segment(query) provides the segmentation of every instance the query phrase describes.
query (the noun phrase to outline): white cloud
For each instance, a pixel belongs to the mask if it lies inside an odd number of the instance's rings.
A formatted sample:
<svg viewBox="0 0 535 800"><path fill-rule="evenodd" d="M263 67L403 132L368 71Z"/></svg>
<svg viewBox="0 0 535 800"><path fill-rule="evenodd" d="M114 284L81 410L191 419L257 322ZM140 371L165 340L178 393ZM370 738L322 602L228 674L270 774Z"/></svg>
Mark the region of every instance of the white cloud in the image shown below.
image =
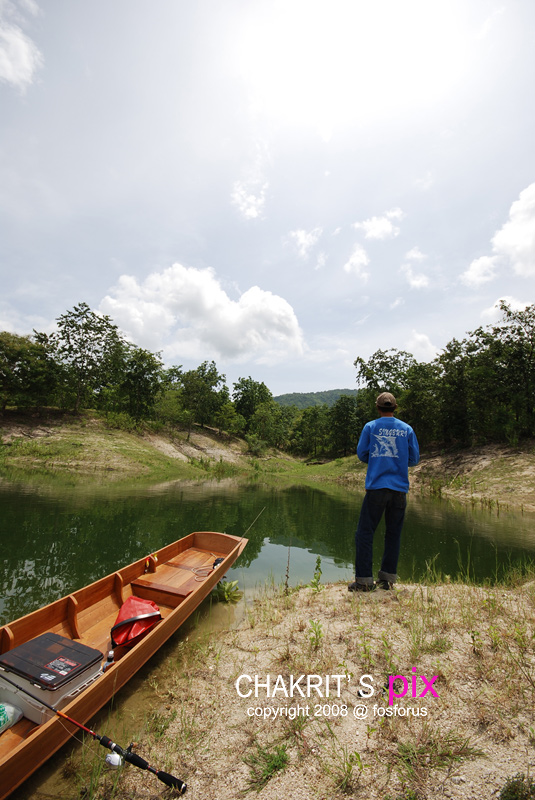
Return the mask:
<svg viewBox="0 0 535 800"><path fill-rule="evenodd" d="M533 183L520 193L519 199L512 204L509 214L509 219L500 230L494 236L492 240L493 251L499 256L507 259L517 274L526 277L535 276L535 183Z"/></svg>
<svg viewBox="0 0 535 800"><path fill-rule="evenodd" d="M492 249L492 256L483 256L473 261L465 272L461 274L460 278L462 282L469 286L477 286L497 278L498 267L512 267L515 273L523 277L535 277L535 183L532 183L520 193L518 200L511 205L507 222L496 232L491 241Z"/></svg>
<svg viewBox="0 0 535 800"><path fill-rule="evenodd" d="M360 244L356 244L348 261L344 265L343 269L349 274L353 274L361 278L365 283L369 276L365 269L369 264L369 258L364 248Z"/></svg>
<svg viewBox="0 0 535 800"><path fill-rule="evenodd" d="M233 187L233 191L231 195L231 201L246 219L255 219L261 216L265 203L268 186L268 181L260 184L256 182L236 181Z"/></svg>
<svg viewBox="0 0 535 800"><path fill-rule="evenodd" d="M16 8L10 4L0 3L0 81L10 84L23 91L32 83L36 72L43 63L43 57L35 43L25 34L21 28L5 17L9 13L19 19L19 15ZM26 9L35 15L38 10L36 5L33 3Z"/></svg>
<svg viewBox="0 0 535 800"><path fill-rule="evenodd" d="M269 186L269 182L266 176L266 167L269 163L269 153L267 144L261 140L257 140L254 145L253 151L248 155L247 163L243 170L243 177L234 182L231 194L231 202L246 219L256 219L262 216Z"/></svg>
<svg viewBox="0 0 535 800"><path fill-rule="evenodd" d="M411 264L402 264L401 271L404 275L411 288L417 289L426 288L429 284L429 278L425 274L421 273L415 273L412 268Z"/></svg>
<svg viewBox="0 0 535 800"><path fill-rule="evenodd" d="M140 284L135 277L123 275L100 304L100 310L110 315L114 320L136 343L151 349L163 349L166 357L205 359L218 356L234 360L254 359L259 363L274 363L285 360L289 356L302 354L304 344L302 333L293 309L286 300L254 285L235 301L230 298L223 289L213 269L197 269L175 264L161 272L152 273Z"/></svg>
<svg viewBox="0 0 535 800"><path fill-rule="evenodd" d="M402 297L397 297L389 306L390 310L394 310L394 309L404 305L405 301Z"/></svg>
<svg viewBox="0 0 535 800"><path fill-rule="evenodd" d="M403 211L399 208L394 208L387 212L381 217L374 216L361 222L354 223L353 227L358 230L363 230L366 239L377 239L382 240L397 237L400 232L400 228L393 224L393 220L400 221L403 217Z"/></svg>
<svg viewBox="0 0 535 800"><path fill-rule="evenodd" d="M410 261L422 261L428 257L420 251L420 249L416 246L407 252L405 256L405 260Z"/></svg>
<svg viewBox="0 0 535 800"><path fill-rule="evenodd" d="M322 234L322 229L320 226L309 231L302 229L298 229L290 232L289 236L294 242L297 248L300 258L308 258L311 249L315 246Z"/></svg>
<svg viewBox="0 0 535 800"><path fill-rule="evenodd" d="M411 337L406 341L405 349L409 352L419 361L428 362L434 360L440 349L433 345L429 337L425 334L413 330Z"/></svg>
<svg viewBox="0 0 535 800"><path fill-rule="evenodd" d="M471 263L468 269L460 277L461 281L468 286L477 286L495 279L496 275L497 257L482 256Z"/></svg>

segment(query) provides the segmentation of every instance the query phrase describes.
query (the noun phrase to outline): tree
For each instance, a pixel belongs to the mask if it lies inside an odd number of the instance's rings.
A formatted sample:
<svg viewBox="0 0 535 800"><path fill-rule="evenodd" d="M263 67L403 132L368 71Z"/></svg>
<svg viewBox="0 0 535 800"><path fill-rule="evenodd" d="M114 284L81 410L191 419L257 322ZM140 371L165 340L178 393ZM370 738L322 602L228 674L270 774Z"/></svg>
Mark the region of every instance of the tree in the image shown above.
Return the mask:
<svg viewBox="0 0 535 800"><path fill-rule="evenodd" d="M420 445L425 445L438 440L440 425L440 369L436 360L429 363L424 362L412 364L407 371L406 386L399 397L400 409L400 417L414 428L417 434Z"/></svg>
<svg viewBox="0 0 535 800"><path fill-rule="evenodd" d="M534 436L535 430L535 304L528 305L524 310L513 310L504 300L499 304L503 315L501 325L493 327L492 334L503 347L502 360L509 398L517 423L519 436Z"/></svg>
<svg viewBox="0 0 535 800"><path fill-rule="evenodd" d="M214 420L221 434L224 431L229 434L241 434L245 428L246 422L243 416L237 412L233 403L228 401L221 405L220 409L216 412Z"/></svg>
<svg viewBox="0 0 535 800"><path fill-rule="evenodd" d="M355 452L359 435L356 398L351 396L342 395L329 411L330 437L332 446L335 452L342 452L344 456Z"/></svg>
<svg viewBox="0 0 535 800"><path fill-rule="evenodd" d="M217 411L229 398L228 389L225 384L225 375L219 375L214 361L209 363L205 361L197 369L188 371L182 374L180 378L181 387L181 399L183 407L194 414L196 422L203 426L212 422Z"/></svg>
<svg viewBox="0 0 535 800"><path fill-rule="evenodd" d="M19 407L41 407L51 402L58 378L58 370L44 343L27 336L21 336L7 332L0 332L0 413L4 413L7 404Z"/></svg>
<svg viewBox="0 0 535 800"><path fill-rule="evenodd" d="M157 418L169 424L179 424L183 423L184 410L182 405L181 396L181 388L182 366L174 366L160 371L160 379L159 390L154 407L155 413ZM192 422L191 420L187 423L191 426ZM191 417L191 412L186 413Z"/></svg>
<svg viewBox="0 0 535 800"><path fill-rule="evenodd" d="M289 422L290 418L284 409L271 399L258 405L254 413L249 422L249 433L254 434L269 446L274 447L282 447L287 443L289 428Z"/></svg>
<svg viewBox="0 0 535 800"><path fill-rule="evenodd" d="M81 303L57 319L58 331L48 336L48 342L57 360L64 366L66 379L66 389L76 413L82 404L98 402L98 395L105 387L117 383L123 362L125 342L120 335L117 327L107 315L100 315L92 311L86 303Z"/></svg>
<svg viewBox="0 0 535 800"><path fill-rule="evenodd" d="M160 382L162 391L173 390L179 390L182 373L182 366L173 365L173 366L161 370L161 375Z"/></svg>
<svg viewBox="0 0 535 800"><path fill-rule="evenodd" d="M272 393L264 383L257 382L250 377L246 378L240 378L233 386L233 400L235 408L238 414L242 415L245 420L248 428L250 421L258 407L263 403L269 402L272 398Z"/></svg>
<svg viewBox="0 0 535 800"><path fill-rule="evenodd" d="M398 396L406 384L406 378L409 367L416 363L415 359L410 353L393 348L385 351L379 349L366 361L360 357L354 361L354 365L357 369L357 384L372 390L376 394L386 390Z"/></svg>
<svg viewBox="0 0 535 800"><path fill-rule="evenodd" d="M329 407L325 404L315 406L310 406L299 412L291 431L291 448L296 452L305 455L316 455L320 452L324 451L327 446L329 434Z"/></svg>
<svg viewBox="0 0 535 800"><path fill-rule="evenodd" d="M160 383L162 362L159 353L155 354L130 344L126 351L126 356L123 368L123 376L119 386L119 391L122 396L124 408L136 420L150 417L154 410L156 399L160 390Z"/></svg>
<svg viewBox="0 0 535 800"><path fill-rule="evenodd" d="M384 391L389 391L398 399L407 385L407 375L410 367L417 363L410 353L392 348L386 351L379 349L366 361L359 356L354 362L357 372L357 384L363 388L359 396L358 407L360 416L364 415L366 421L375 417L375 401L378 394Z"/></svg>
<svg viewBox="0 0 535 800"><path fill-rule="evenodd" d="M440 392L437 404L440 416L441 431L440 438L443 443L450 444L454 442L466 445L470 442L470 430L468 408L468 383L467 370L468 362L466 356L465 343L454 339L446 345L437 360L440 370Z"/></svg>

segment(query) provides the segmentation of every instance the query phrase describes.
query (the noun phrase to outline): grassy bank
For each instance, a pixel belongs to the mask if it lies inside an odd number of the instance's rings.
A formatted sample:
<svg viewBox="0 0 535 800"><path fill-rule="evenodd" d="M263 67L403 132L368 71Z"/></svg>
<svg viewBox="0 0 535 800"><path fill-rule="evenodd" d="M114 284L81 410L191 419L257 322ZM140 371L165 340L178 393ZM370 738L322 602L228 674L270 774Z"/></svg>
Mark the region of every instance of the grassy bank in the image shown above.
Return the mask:
<svg viewBox="0 0 535 800"><path fill-rule="evenodd" d="M218 447L214 434L193 432L188 438L187 432L155 430L146 427L133 430L117 427L119 421L87 412L79 415L47 415L42 421L17 415L8 416L0 421L0 468L4 474L9 472L28 477L68 475L70 481L76 483L142 480L154 481L173 480L200 480L210 474L217 478L241 474L248 466L231 456L232 447L224 443Z"/></svg>
<svg viewBox="0 0 535 800"><path fill-rule="evenodd" d="M40 480L46 475L48 479L82 485L137 480L148 482L233 478L237 480L260 480L272 483L278 482L337 484L363 491L366 468L354 455L322 463L310 463L281 452L272 451L260 458L251 456L244 440L219 434L215 430L196 427L190 432L150 427L131 430L117 418L112 419L87 412L78 416L49 414L41 419L13 414L0 418L0 476L14 476L20 480ZM535 442L529 441L517 447L492 445L448 452L423 452L420 465L410 470L412 492L457 499L464 503L481 506L498 513L503 510L535 511Z"/></svg>
<svg viewBox="0 0 535 800"><path fill-rule="evenodd" d="M513 800L532 795L504 792L509 778L533 772L535 733L532 713L535 689L535 583L517 585L513 577L507 585L482 587L453 583L404 584L393 591L351 595L345 585L314 585L289 592L273 586L246 608L242 620L232 628L180 640L173 654L151 675L156 698L140 724L122 732L123 740L137 740L139 753L189 783L188 795L213 800L223 797L234 800L245 797L342 800L345 796L387 800L498 798ZM72 792L64 800L90 796L96 800L155 798L161 796L162 785L131 767L109 774L85 751L74 756L66 767ZM292 676L300 679L306 695L287 696ZM326 697L326 675L330 677L330 696ZM255 698L254 677L260 686ZM307 676L314 676L307 691Z"/></svg>

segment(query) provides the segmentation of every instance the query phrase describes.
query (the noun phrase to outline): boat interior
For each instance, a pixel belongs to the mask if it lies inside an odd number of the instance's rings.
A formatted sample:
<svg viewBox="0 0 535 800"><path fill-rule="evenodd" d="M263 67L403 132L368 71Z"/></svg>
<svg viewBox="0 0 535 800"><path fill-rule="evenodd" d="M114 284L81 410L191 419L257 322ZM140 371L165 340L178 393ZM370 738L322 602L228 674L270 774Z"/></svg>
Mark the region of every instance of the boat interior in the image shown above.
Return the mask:
<svg viewBox="0 0 535 800"><path fill-rule="evenodd" d="M215 559L223 560L236 545L236 540L231 539L226 553L214 548L223 544L215 536L208 534L191 534L183 539L100 580L0 628L0 655L45 632L55 633L101 651L104 659L111 648L110 633L122 605L130 595L154 601L159 607L162 619L166 618L198 588L212 572ZM27 738L38 725L24 717L0 735L0 761L22 740ZM115 647L115 661L119 660L129 650L121 647ZM0 699L2 690L0 681Z"/></svg>

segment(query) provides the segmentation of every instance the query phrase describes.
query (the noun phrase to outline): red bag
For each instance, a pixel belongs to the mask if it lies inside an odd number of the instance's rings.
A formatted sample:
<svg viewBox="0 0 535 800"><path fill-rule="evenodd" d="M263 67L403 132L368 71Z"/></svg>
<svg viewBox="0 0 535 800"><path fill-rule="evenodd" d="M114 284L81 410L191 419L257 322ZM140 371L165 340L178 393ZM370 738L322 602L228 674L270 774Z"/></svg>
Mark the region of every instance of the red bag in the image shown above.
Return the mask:
<svg viewBox="0 0 535 800"><path fill-rule="evenodd" d="M110 634L113 648L120 645L130 647L142 639L162 618L158 606L152 601L134 596L130 596L122 606Z"/></svg>

